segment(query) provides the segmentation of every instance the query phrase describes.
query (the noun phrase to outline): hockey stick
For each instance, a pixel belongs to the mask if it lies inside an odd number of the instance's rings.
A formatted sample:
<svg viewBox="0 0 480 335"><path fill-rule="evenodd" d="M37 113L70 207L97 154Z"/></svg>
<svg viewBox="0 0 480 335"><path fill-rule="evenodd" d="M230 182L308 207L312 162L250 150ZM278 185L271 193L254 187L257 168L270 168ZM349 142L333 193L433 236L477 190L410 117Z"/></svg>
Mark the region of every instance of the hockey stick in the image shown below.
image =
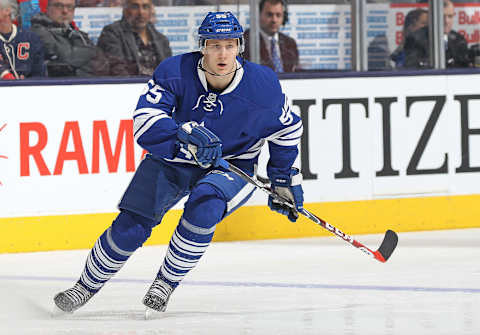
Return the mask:
<svg viewBox="0 0 480 335"><path fill-rule="evenodd" d="M344 233L340 230L310 212L304 208L300 213L330 232L339 237L348 243L364 252L366 254L381 262L386 262L396 248L398 241L398 236L393 230L387 230L380 246L377 251L373 251L349 235ZM233 165L222 159L220 162L220 166L232 172L251 184L260 189L277 200L292 208L295 206L288 200L283 198L273 191L272 191L270 187L258 180L250 176L234 165Z"/></svg>

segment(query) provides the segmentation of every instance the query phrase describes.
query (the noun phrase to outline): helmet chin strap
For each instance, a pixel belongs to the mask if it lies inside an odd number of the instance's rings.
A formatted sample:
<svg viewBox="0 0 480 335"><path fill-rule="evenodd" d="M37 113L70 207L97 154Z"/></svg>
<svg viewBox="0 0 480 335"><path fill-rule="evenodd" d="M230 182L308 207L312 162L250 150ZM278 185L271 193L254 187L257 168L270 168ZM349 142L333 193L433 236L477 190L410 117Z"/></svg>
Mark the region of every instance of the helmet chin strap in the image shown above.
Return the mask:
<svg viewBox="0 0 480 335"><path fill-rule="evenodd" d="M225 74L219 74L212 72L209 71L203 67L203 58L202 61L199 63L198 68L203 71L213 76L220 77L226 76L235 72L240 68L238 68L236 66L236 61L235 64L235 69L232 71ZM242 66L243 68L243 63L242 62L240 69Z"/></svg>

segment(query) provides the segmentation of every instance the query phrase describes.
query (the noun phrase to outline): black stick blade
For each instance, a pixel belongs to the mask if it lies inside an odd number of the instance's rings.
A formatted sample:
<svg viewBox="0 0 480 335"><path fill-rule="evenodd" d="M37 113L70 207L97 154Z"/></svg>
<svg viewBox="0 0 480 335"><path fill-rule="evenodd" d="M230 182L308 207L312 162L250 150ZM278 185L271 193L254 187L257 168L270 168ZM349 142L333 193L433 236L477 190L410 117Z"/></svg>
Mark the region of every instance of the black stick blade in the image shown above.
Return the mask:
<svg viewBox="0 0 480 335"><path fill-rule="evenodd" d="M397 245L398 241L398 236L395 232L391 230L387 230L383 241L378 250L378 251L386 261L387 261L395 249Z"/></svg>

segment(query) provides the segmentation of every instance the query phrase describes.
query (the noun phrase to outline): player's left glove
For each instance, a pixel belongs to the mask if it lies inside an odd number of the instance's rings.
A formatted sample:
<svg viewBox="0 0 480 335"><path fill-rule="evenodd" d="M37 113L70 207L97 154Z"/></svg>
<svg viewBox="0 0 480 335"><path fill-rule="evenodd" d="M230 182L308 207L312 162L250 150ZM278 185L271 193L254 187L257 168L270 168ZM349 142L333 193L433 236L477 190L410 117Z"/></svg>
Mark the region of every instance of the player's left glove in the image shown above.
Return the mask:
<svg viewBox="0 0 480 335"><path fill-rule="evenodd" d="M273 176L271 179L272 190L283 198L289 201L294 207L290 207L283 202L280 202L269 195L268 204L271 210L275 211L287 216L290 221L295 222L299 216L298 212L303 209L303 190L301 184L303 179L302 175L298 169L292 168L289 176Z"/></svg>
<svg viewBox="0 0 480 335"><path fill-rule="evenodd" d="M191 121L180 124L177 133L177 137L182 148L187 150L194 158L197 163L203 168L207 168L211 166L217 167L222 155L222 142L214 133L207 128L198 124L197 122Z"/></svg>

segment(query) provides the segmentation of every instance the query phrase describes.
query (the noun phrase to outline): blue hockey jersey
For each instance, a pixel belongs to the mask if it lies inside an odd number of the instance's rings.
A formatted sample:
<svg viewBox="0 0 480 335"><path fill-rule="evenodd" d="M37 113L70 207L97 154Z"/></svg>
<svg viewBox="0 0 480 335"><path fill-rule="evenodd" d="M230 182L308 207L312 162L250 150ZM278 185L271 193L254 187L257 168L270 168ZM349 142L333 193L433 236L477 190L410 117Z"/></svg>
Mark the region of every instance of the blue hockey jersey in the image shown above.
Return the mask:
<svg viewBox="0 0 480 335"><path fill-rule="evenodd" d="M237 70L231 84L220 94L209 90L204 72L199 68L203 57L198 51L172 57L165 60L158 66L139 99L134 116L134 132L137 142L154 156L178 163L195 163L188 154L181 152L175 144L178 124L187 121L194 121L205 126L217 135L222 141L223 158L232 162L245 170L252 172L264 143L268 140L270 155L267 171L270 177L290 174L290 169L298 154L298 146L303 129L300 117L294 113L286 96L282 91L276 74L269 68L237 58Z"/></svg>
<svg viewBox="0 0 480 335"><path fill-rule="evenodd" d="M39 37L31 31L18 30L16 25L12 25L12 32L5 36L0 33L0 76L5 72L16 73L25 77L41 77L45 75L44 58L44 54L43 45Z"/></svg>

